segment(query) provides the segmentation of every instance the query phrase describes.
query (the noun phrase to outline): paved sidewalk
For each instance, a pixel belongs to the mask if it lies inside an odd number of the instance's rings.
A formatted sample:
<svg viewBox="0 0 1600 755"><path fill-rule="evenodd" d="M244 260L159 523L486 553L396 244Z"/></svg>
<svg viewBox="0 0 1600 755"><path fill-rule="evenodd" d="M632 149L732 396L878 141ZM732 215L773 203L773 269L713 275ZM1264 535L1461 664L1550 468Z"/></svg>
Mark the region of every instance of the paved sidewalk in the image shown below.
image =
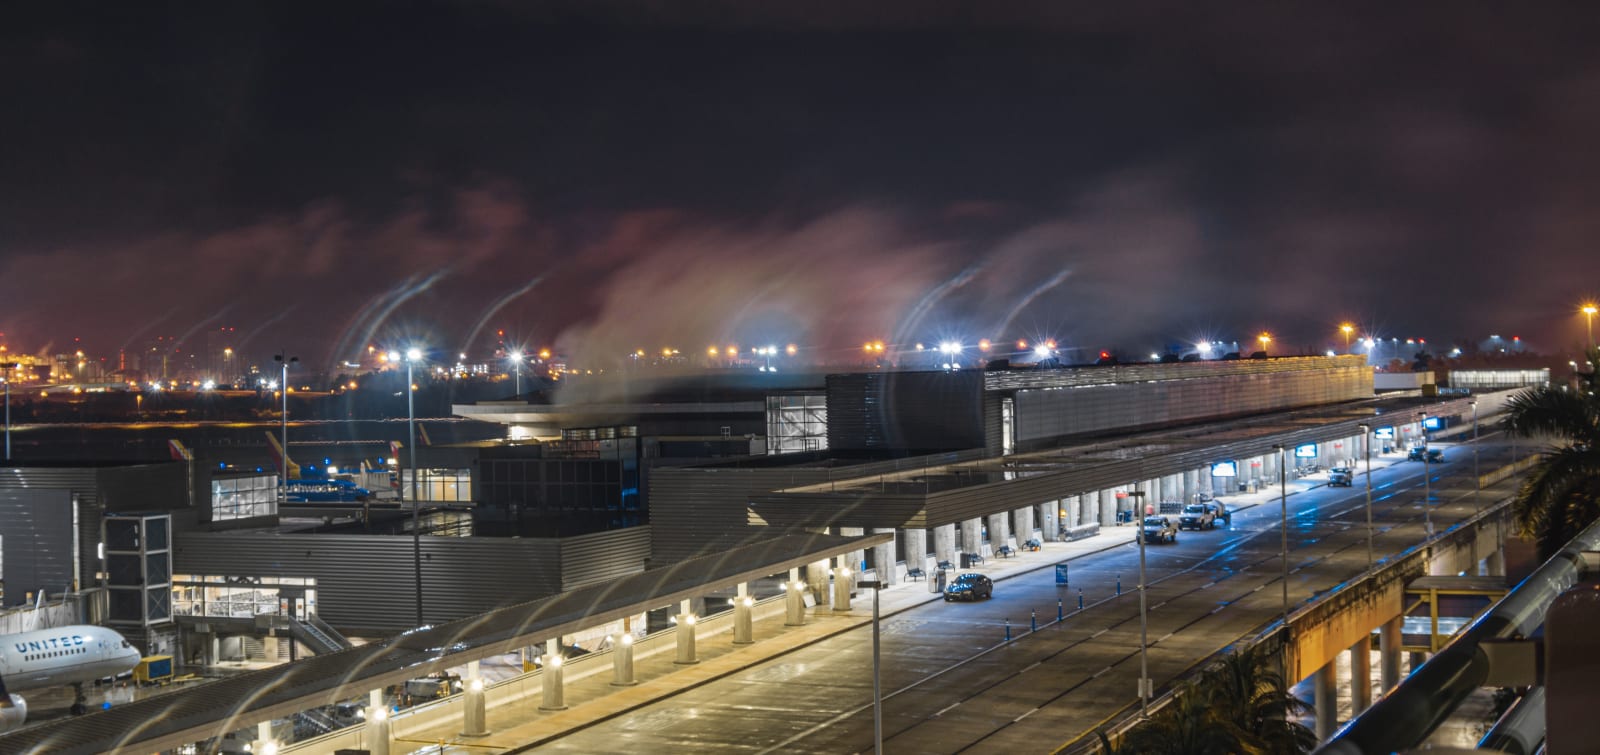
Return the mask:
<svg viewBox="0 0 1600 755"><path fill-rule="evenodd" d="M677 665L671 650L635 659L635 677L640 683L631 687L612 687L610 669L567 683L564 693L567 710L540 711L539 678L531 676L534 692L516 703L491 707L488 711L489 736L474 738L460 737L461 721L452 720L396 742L395 753L425 748L430 752L496 753L525 751L579 729L614 718L871 622L871 595L860 590L847 613L825 606L807 609L807 624L797 627L784 626L784 613L754 621L753 645L733 646L731 631L723 630L698 637L696 665ZM1073 542L1046 542L1041 552L1022 551L1012 558L992 558L968 570L984 573L997 582L1133 542L1133 526L1104 527L1098 535ZM884 590L880 597L881 616L887 617L941 598L930 591L926 580L904 582ZM1277 501L1280 487L1270 485L1254 493L1238 493L1219 496L1234 512ZM1289 495L1327 484L1326 471L1288 482ZM1404 462L1404 453L1373 457L1373 470ZM1356 488L1363 486L1364 463L1357 466Z"/></svg>

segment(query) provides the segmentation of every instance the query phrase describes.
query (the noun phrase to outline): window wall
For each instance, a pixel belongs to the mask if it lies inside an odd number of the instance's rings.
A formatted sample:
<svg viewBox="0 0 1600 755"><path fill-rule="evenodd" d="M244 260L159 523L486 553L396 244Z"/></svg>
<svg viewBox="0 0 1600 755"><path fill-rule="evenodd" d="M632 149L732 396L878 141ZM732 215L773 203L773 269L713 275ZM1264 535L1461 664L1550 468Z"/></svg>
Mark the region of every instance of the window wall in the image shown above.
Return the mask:
<svg viewBox="0 0 1600 755"><path fill-rule="evenodd" d="M212 479L211 521L220 521L276 515L277 507L279 491L277 475L263 475Z"/></svg>
<svg viewBox="0 0 1600 755"><path fill-rule="evenodd" d="M421 501L438 502L468 502L473 500L470 469L443 469L425 468L420 470L416 495ZM408 498L412 495L412 470L402 470L401 481L404 496Z"/></svg>

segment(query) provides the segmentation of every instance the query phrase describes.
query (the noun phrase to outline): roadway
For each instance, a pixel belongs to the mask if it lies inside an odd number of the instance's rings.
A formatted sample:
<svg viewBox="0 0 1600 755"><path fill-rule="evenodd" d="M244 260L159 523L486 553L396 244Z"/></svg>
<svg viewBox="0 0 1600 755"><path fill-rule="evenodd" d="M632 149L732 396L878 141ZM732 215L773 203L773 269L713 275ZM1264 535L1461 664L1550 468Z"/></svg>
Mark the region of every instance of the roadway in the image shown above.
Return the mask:
<svg viewBox="0 0 1600 755"><path fill-rule="evenodd" d="M1137 547L1131 543L1071 561L1071 586L1059 588L1048 568L1000 581L993 600L971 604L934 602L902 611L882 622L883 743L888 752L1049 751L1131 711L1140 674ZM863 626L541 745L541 751L871 752L873 741L870 629ZM1177 544L1147 547L1149 671L1158 695L1193 666L1282 614L1279 508L1276 500L1235 512L1229 529L1180 533ZM1367 569L1364 475L1350 488L1317 487L1288 495L1291 607ZM1423 464L1400 462L1373 470L1375 545L1379 560L1423 539ZM1446 463L1432 467L1433 522L1437 530L1475 514L1473 465L1469 446L1446 447ZM1479 467L1487 472L1509 461L1510 455L1486 434ZM1511 481L1483 492L1484 504L1510 493ZM1067 605L1067 619L1054 624L1058 598ZM1028 635L1030 611L1037 614L1040 630ZM1015 642L1004 642L1004 621L1010 620ZM1080 588L1087 608L1074 611Z"/></svg>

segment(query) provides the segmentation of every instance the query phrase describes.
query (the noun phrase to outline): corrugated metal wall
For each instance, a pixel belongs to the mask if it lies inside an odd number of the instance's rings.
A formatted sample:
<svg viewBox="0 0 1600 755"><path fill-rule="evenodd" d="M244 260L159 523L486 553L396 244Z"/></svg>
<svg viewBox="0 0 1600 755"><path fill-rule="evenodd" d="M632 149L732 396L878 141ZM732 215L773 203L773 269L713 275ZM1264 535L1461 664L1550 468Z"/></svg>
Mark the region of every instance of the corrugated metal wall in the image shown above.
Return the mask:
<svg viewBox="0 0 1600 755"><path fill-rule="evenodd" d="M659 565L719 551L758 539L776 536L773 532L749 526L746 508L751 496L784 487L813 484L828 481L828 470L821 468L672 468L659 467L651 469L648 477L652 540L651 564Z"/></svg>
<svg viewBox="0 0 1600 755"><path fill-rule="evenodd" d="M952 450L984 447L983 373L975 371L952 372L882 372L829 375L827 379L828 432L830 450Z"/></svg>
<svg viewBox="0 0 1600 755"><path fill-rule="evenodd" d="M412 538L405 536L321 535L186 532L175 536L174 573L194 575L314 577L317 581L319 616L342 630L390 632L414 626L415 600ZM564 539L423 537L421 541L425 621L434 624L541 597L581 585L598 583L643 570L651 541L647 526Z"/></svg>
<svg viewBox="0 0 1600 755"><path fill-rule="evenodd" d="M69 590L72 582L72 522L71 493L63 490L0 490L0 564L5 582L4 606L25 605L30 592L60 593Z"/></svg>

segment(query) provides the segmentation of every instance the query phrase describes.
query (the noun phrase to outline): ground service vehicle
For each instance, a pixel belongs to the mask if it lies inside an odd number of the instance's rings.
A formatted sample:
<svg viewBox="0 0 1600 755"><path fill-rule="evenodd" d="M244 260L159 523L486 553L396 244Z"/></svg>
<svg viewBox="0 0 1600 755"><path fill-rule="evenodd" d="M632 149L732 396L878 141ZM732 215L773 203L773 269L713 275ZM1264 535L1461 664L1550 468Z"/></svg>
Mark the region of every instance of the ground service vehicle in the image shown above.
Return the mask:
<svg viewBox="0 0 1600 755"><path fill-rule="evenodd" d="M1176 543L1177 530L1166 516L1153 515L1144 518L1140 533L1145 543Z"/></svg>
<svg viewBox="0 0 1600 755"><path fill-rule="evenodd" d="M1179 529L1192 529L1196 530L1211 529L1216 526L1215 513L1205 504L1197 503L1185 506L1178 525Z"/></svg>
<svg viewBox="0 0 1600 755"><path fill-rule="evenodd" d="M1351 469L1340 467L1330 469L1328 486L1340 486L1349 487L1353 485L1353 473Z"/></svg>

